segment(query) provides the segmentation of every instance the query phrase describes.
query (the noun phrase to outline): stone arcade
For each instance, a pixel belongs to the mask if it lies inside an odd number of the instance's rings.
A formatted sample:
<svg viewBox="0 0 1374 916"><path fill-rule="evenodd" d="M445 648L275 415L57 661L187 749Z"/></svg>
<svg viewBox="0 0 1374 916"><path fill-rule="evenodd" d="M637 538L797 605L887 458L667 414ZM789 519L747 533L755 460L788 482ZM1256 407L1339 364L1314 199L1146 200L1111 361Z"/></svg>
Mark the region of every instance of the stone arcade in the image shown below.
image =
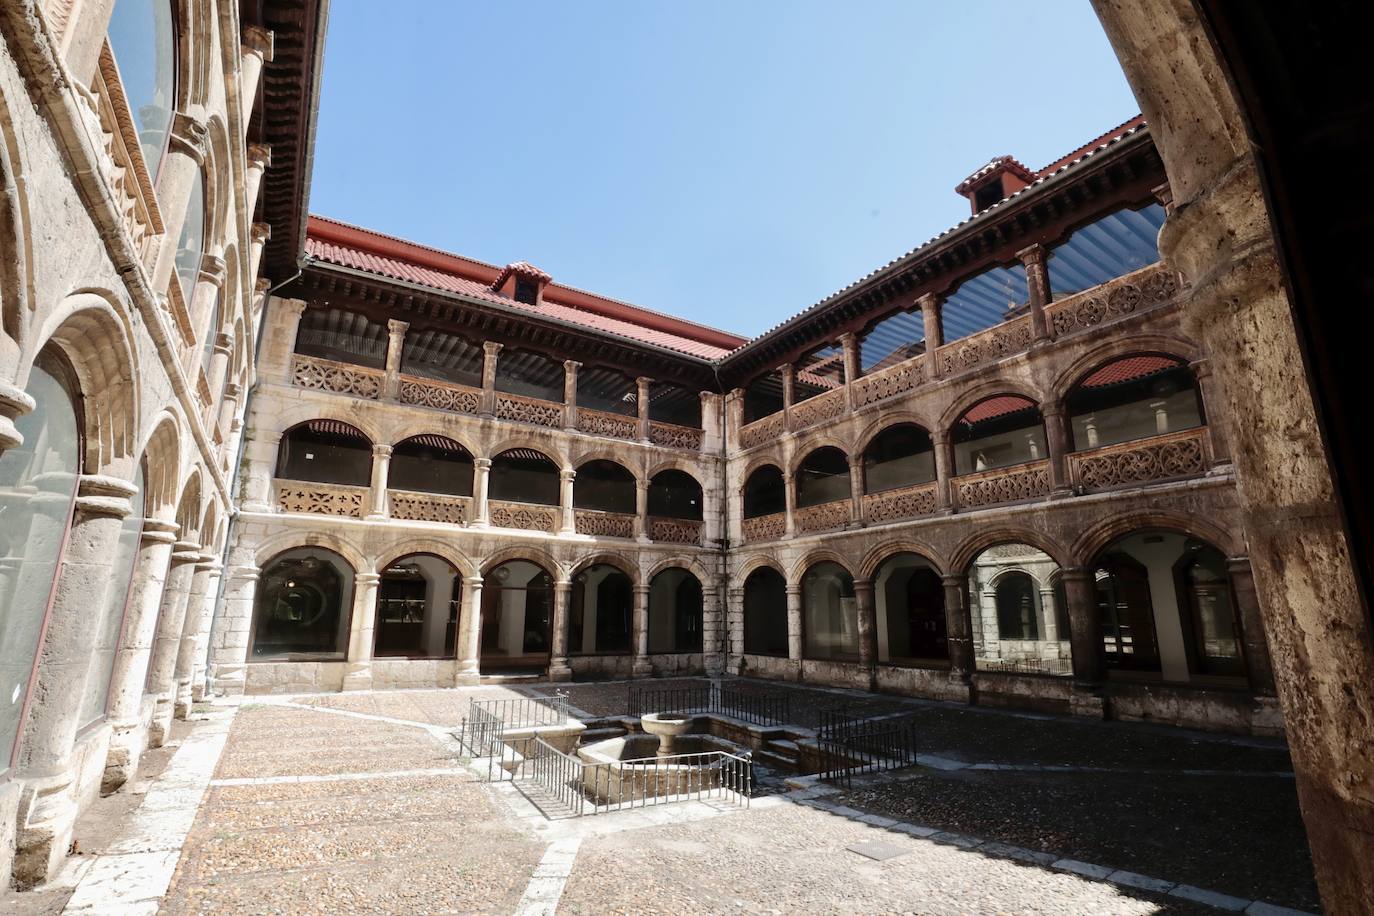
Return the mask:
<svg viewBox="0 0 1374 916"><path fill-rule="evenodd" d="M1355 608L1338 524L1308 534L1330 540L1321 586L1274 558L1298 549L1254 510L1289 498L1274 487L1273 428L1302 430L1289 444L1321 508L1333 503L1304 379L1286 375L1263 404L1284 422L1254 423L1246 385L1272 370L1237 358L1214 299L1255 295L1269 314L1262 364L1298 366L1249 161L1203 173L1184 162L1181 124L1206 79L1166 93L1142 37L1152 29L1199 30L1187 5L1162 2L1150 26L1102 1L1102 15L1147 111L1037 170L1000 155L959 183L971 217L752 340L565 286L529 262L491 265L305 213L325 4L312 0L236 4L196 0L21 0L0 11L0 670L1 677L0 868L22 887L48 879L65 857L76 817L98 793L116 792L198 699L223 696L693 674L732 674L1102 718L1144 720L1246 734L1280 735L1319 647L1300 654L1285 606ZM1307 796L1367 818L1369 802L1334 777L1311 721L1354 714L1308 698L1296 759ZM1205 239L1234 224L1259 241L1243 267L1270 280L1219 280ZM1330 900L1349 901L1348 884L1320 856L1357 862L1355 834L1337 822L1313 846ZM1348 640L1332 652L1369 673L1368 620L1351 611ZM1229 102L1207 93L1219 134L1239 120Z"/></svg>

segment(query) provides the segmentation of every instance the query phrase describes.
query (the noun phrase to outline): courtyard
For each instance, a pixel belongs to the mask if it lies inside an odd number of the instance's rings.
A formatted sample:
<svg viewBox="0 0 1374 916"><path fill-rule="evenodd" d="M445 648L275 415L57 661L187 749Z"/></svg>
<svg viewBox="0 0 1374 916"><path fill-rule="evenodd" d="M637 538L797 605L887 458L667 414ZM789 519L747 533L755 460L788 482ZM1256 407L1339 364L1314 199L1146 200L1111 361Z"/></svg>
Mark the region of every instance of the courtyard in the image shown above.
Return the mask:
<svg viewBox="0 0 1374 916"><path fill-rule="evenodd" d="M786 696L790 733L805 734L835 710L872 722L898 717L916 727L916 765L829 784L812 776L776 773L764 764L747 803L708 797L573 818L541 810L522 783L496 778L454 736L470 714L471 702L566 695L569 715L603 733L628 712L633 684L623 681L246 698L199 705L162 755L149 755L130 808L88 812L75 831L79 854L48 888L0 902L21 912L310 913L357 912L625 913L656 912L1186 913L1314 911L1318 906L1286 748L1278 741L1207 734L1142 724L1104 723L855 692L734 679L726 684L739 695ZM652 688L701 688L709 681L685 678L651 681Z"/></svg>

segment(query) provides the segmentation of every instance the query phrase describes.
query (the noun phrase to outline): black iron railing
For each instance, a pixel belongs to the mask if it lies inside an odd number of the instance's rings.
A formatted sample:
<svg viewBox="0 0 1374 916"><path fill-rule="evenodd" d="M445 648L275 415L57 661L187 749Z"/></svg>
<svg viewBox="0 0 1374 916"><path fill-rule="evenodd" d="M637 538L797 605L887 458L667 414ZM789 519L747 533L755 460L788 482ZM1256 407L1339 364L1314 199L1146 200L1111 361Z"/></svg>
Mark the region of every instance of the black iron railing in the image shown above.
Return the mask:
<svg viewBox="0 0 1374 916"><path fill-rule="evenodd" d="M747 692L716 682L706 685L672 688L659 688L631 685L629 689L628 713L636 717L652 713L677 713L727 716L758 725L781 725L790 721L790 696L785 693Z"/></svg>
<svg viewBox="0 0 1374 916"><path fill-rule="evenodd" d="M871 719L860 718L841 710L826 710L821 712L817 740L821 754L820 776L823 780L840 783L847 787L854 776L913 766L917 761L917 724L912 717Z"/></svg>
<svg viewBox="0 0 1374 916"><path fill-rule="evenodd" d="M455 734L464 754L474 758L488 758L488 779L501 774L500 764L506 753L507 733L514 730L564 724L568 718L567 694L559 692L552 697L502 699L496 700L470 700L468 712Z"/></svg>

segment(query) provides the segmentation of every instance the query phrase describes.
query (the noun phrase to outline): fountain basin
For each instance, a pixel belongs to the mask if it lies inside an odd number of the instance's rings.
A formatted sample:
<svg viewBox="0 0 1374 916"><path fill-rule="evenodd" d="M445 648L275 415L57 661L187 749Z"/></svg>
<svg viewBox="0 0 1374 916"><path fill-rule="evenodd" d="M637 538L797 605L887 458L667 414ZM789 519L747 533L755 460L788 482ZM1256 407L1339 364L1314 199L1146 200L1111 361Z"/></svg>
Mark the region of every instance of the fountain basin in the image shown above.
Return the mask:
<svg viewBox="0 0 1374 916"><path fill-rule="evenodd" d="M651 733L604 740L578 748L578 757L584 764L582 771L584 792L599 804L627 803L641 799L675 795L715 788L721 785L721 757L694 756L718 750L738 754L743 750L737 744L707 735L682 735L675 739L678 756L662 760L656 753L660 740Z"/></svg>
<svg viewBox="0 0 1374 916"><path fill-rule="evenodd" d="M668 713L651 713L641 717L640 721L643 731L658 738L658 756L665 757L681 752L675 749L677 739L686 734L693 724L692 718L684 715Z"/></svg>

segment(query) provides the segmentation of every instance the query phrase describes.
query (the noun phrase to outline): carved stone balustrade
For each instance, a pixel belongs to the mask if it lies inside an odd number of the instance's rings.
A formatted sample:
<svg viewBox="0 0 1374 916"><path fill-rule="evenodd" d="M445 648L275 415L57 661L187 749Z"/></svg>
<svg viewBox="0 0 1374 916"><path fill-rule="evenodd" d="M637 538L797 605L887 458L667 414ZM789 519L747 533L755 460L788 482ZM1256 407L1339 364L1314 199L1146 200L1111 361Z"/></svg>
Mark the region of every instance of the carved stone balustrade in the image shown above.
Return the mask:
<svg viewBox="0 0 1374 916"><path fill-rule="evenodd" d="M422 406L459 414L476 415L480 412L482 393L480 389L431 379L400 375L399 400L405 404Z"/></svg>
<svg viewBox="0 0 1374 916"><path fill-rule="evenodd" d="M785 430L784 415L781 411L741 427L740 432L740 446L745 449L775 441L781 437Z"/></svg>
<svg viewBox="0 0 1374 916"><path fill-rule="evenodd" d="M1014 466L965 475L954 478L957 505L962 508L973 508L1045 497L1050 492L1049 461L1042 460Z"/></svg>
<svg viewBox="0 0 1374 916"><path fill-rule="evenodd" d="M678 519L662 517L649 517L649 536L653 541L686 544L699 544L702 536L703 522L699 520Z"/></svg>
<svg viewBox="0 0 1374 916"><path fill-rule="evenodd" d="M775 540L782 537L786 531L786 512L744 519L742 523L743 538L747 542L755 542Z"/></svg>
<svg viewBox="0 0 1374 916"><path fill-rule="evenodd" d="M1166 303L1174 298L1180 289L1176 274L1160 262L1114 280L1085 292L1059 300L1047 306L1045 312L1054 336L1058 337L1095 327L1103 322Z"/></svg>
<svg viewBox="0 0 1374 916"><path fill-rule="evenodd" d="M926 356L922 354L857 379L852 383L854 390L854 405L856 409L916 389L925 379Z"/></svg>
<svg viewBox="0 0 1374 916"><path fill-rule="evenodd" d="M634 516L629 514L616 513L585 509L576 509L574 513L575 529L578 534L603 537L630 538L634 536Z"/></svg>
<svg viewBox="0 0 1374 916"><path fill-rule="evenodd" d="M277 507L281 512L319 514L355 518L362 518L368 510L370 488L302 481L276 480Z"/></svg>
<svg viewBox="0 0 1374 916"><path fill-rule="evenodd" d="M562 428L564 423L564 408L563 404L497 391L495 412L498 419L520 422L556 429Z"/></svg>
<svg viewBox="0 0 1374 916"><path fill-rule="evenodd" d="M936 482L930 482L864 495L863 500L864 518L871 523L882 523L925 516L935 513L937 505Z"/></svg>
<svg viewBox="0 0 1374 916"><path fill-rule="evenodd" d="M1033 340L1030 316L1026 315L997 325L940 347L936 352L938 372L942 375L952 374L981 365L997 361L1008 356L1028 350Z"/></svg>
<svg viewBox="0 0 1374 916"><path fill-rule="evenodd" d="M843 415L846 407L846 394L844 388L838 388L793 405L789 414L789 422L792 429L802 429Z"/></svg>
<svg viewBox="0 0 1374 916"><path fill-rule="evenodd" d="M550 534L555 533L558 527L559 508L555 507L522 503L491 500L489 504L490 524L495 527L544 532Z"/></svg>
<svg viewBox="0 0 1374 916"><path fill-rule="evenodd" d="M577 429L581 432L589 434L633 441L638 439L638 419L634 417L591 409L580 406L577 411Z"/></svg>
<svg viewBox="0 0 1374 916"><path fill-rule="evenodd" d="M1070 454L1069 461L1071 483L1086 490L1103 490L1132 485L1204 474L1209 466L1207 429L1201 427L1147 439L1117 444Z"/></svg>
<svg viewBox="0 0 1374 916"><path fill-rule="evenodd" d="M832 530L845 527L851 520L851 500L847 498L798 509L794 513L796 529L799 534Z"/></svg>
<svg viewBox="0 0 1374 916"><path fill-rule="evenodd" d="M472 499L468 497L393 489L388 489L388 498L391 518L402 520L436 522L457 525L466 525L472 518Z"/></svg>
<svg viewBox="0 0 1374 916"><path fill-rule="evenodd" d="M703 430L656 421L652 421L650 425L650 440L656 445L667 447L700 451L704 437Z"/></svg>
<svg viewBox="0 0 1374 916"><path fill-rule="evenodd" d="M295 386L313 390L320 390L367 399L378 399L381 390L384 376L384 371L294 353L292 363L292 381Z"/></svg>

